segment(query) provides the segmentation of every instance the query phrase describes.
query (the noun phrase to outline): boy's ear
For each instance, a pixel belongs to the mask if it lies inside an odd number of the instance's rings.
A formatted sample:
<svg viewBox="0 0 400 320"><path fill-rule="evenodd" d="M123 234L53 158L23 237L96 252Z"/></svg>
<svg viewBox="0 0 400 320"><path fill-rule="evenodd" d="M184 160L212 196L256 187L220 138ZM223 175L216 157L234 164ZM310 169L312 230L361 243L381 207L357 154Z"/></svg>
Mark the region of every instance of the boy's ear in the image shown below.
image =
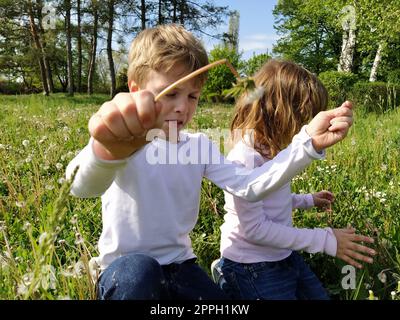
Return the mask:
<svg viewBox="0 0 400 320"><path fill-rule="evenodd" d="M137 84L136 85L135 81L131 80L128 84L129 90L131 92L135 92L139 90L139 88Z"/></svg>

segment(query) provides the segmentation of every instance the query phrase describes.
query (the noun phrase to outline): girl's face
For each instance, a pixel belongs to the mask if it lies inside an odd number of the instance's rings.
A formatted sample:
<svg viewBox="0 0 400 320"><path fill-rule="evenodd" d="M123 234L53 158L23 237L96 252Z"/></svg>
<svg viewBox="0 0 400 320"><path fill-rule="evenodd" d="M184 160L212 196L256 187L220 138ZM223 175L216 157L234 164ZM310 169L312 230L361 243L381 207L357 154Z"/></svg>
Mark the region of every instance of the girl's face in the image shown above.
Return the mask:
<svg viewBox="0 0 400 320"><path fill-rule="evenodd" d="M167 115L162 128L168 138L172 134L169 130L174 130L176 134L188 124L193 118L198 103L201 90L197 84L194 78L185 82L173 89L159 100L162 106L163 107L172 106L172 111ZM143 89L150 90L155 96L158 94L170 85L187 74L183 65L177 65L174 69L167 73L151 70L147 78L147 81Z"/></svg>

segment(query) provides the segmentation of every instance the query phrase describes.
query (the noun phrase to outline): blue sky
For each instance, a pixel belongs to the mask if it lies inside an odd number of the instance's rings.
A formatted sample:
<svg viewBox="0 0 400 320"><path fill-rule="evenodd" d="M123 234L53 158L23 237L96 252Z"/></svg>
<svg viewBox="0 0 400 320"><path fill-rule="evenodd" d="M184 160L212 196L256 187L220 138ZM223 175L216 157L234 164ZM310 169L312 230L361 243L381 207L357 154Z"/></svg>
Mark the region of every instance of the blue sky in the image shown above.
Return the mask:
<svg viewBox="0 0 400 320"><path fill-rule="evenodd" d="M273 27L274 19L272 11L278 0L214 0L214 4L222 6L229 6L229 10L238 10L240 14L239 39L239 49L243 54L242 58L247 59L253 55L253 53L258 54L260 53L271 52L273 44L276 42L277 38L276 31ZM209 39L203 39L208 50L210 50L217 41ZM218 32L226 32L228 29L228 18L225 24L219 27Z"/></svg>

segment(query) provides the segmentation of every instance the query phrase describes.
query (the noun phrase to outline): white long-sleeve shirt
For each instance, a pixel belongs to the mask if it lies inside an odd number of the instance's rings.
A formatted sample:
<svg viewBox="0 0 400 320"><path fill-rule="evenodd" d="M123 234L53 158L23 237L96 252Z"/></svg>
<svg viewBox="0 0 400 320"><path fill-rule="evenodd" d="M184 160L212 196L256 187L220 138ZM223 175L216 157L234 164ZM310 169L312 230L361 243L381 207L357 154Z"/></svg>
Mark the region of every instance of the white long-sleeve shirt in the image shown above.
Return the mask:
<svg viewBox="0 0 400 320"><path fill-rule="evenodd" d="M242 263L253 263L265 261L279 261L289 256L293 250L304 250L310 253L324 252L335 257L337 248L337 242L331 228L300 229L292 226L292 209L297 208L307 209L315 205L311 194L292 194L289 181L278 189L271 192L262 200L257 202L250 202L225 192L225 207L226 212L221 230L221 241L220 245L221 255L231 260ZM244 141L239 141L227 156L229 160L245 165L248 169L261 166L273 160L268 161Z"/></svg>
<svg viewBox="0 0 400 320"><path fill-rule="evenodd" d="M195 134L181 133L179 144L173 144L161 139L154 140L128 158L120 161L107 161L97 158L92 149L93 139L71 162L67 168L67 178L70 178L75 168L79 166L70 192L77 197L91 197L102 196L102 217L103 229L98 243L100 255L96 260L103 270L116 258L131 253L143 253L156 259L163 265L196 257L193 252L189 235L198 218L201 183L204 176L223 189L251 201L257 201L286 183L315 159L320 159L321 155L314 151L309 135L303 130L293 140L291 145L266 164L253 170L249 170L226 160L220 153L218 148L203 134Z"/></svg>

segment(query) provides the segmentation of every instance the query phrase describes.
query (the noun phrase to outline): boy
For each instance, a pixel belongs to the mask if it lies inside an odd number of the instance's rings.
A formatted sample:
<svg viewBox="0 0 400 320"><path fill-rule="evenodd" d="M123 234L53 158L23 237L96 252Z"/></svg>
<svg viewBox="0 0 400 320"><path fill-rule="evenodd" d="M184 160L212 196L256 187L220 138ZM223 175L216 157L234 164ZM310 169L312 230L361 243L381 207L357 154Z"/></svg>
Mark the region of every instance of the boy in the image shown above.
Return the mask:
<svg viewBox="0 0 400 320"><path fill-rule="evenodd" d="M347 103L339 108L319 114L293 139L292 144L264 166L251 171L225 160L216 147L203 134L191 134L179 132L193 117L206 76L201 75L182 84L155 103L153 98L165 88L183 76L207 64L207 54L201 43L182 27L175 25L164 25L142 31L132 43L129 57L128 82L130 93L119 94L111 101L105 103L89 121L90 142L67 167L67 178L79 166L71 191L73 195L81 197L102 196L102 207L103 229L99 242L100 256L96 259L102 270L98 283L98 298L103 299L224 299L225 295L196 263L189 235L197 220L202 177L206 177L225 190L251 201L257 201L271 191L279 187L303 169L314 159L321 159L324 154L323 149L343 139L352 123L351 105ZM149 143L145 136L152 128L160 128L165 134ZM169 165L154 163L152 155L169 154ZM177 161L176 153L182 155L182 151L191 150L190 162ZM210 161L209 155L218 155L218 161Z"/></svg>

